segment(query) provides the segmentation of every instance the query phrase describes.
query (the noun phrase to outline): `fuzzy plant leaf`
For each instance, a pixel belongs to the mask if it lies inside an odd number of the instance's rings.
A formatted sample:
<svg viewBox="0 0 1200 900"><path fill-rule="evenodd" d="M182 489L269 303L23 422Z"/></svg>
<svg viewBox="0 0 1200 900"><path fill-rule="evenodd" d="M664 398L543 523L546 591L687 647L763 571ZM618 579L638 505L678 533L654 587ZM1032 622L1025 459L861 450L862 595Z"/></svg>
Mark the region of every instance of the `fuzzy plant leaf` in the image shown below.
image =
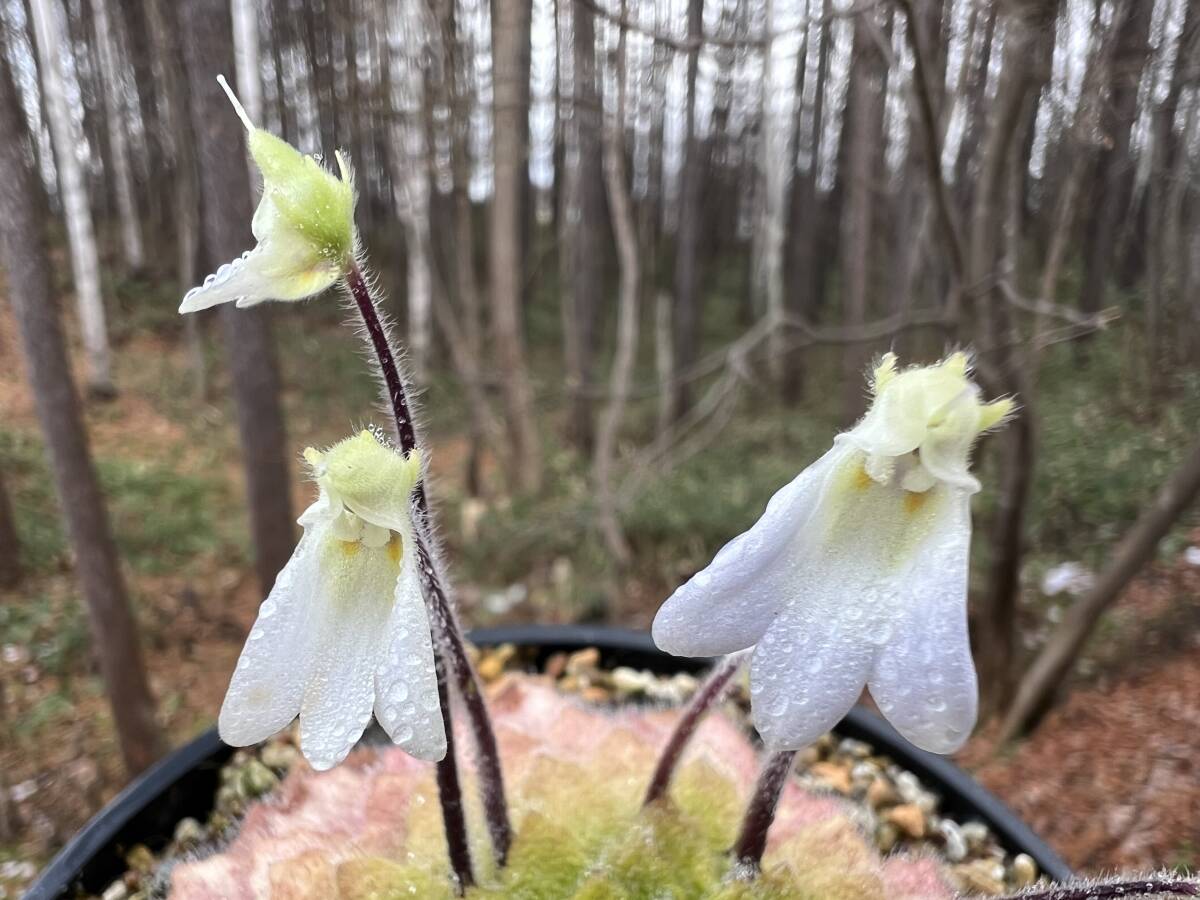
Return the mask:
<svg viewBox="0 0 1200 900"><path fill-rule="evenodd" d="M536 900L619 900L648 897L707 898L718 900L947 900L955 896L938 861L928 857L879 856L845 801L804 791L795 781L786 786L763 861L763 875L752 881L730 880L728 852L758 767L758 754L739 727L719 713L706 718L682 761L666 802L642 810L641 799L656 756L678 718L678 711L632 708L606 712L569 698L539 676L508 676L493 689L492 702L495 729L506 768L515 835L508 866L499 872L489 863L481 809L467 806L472 835L476 836L477 885L465 891L468 899L521 898ZM319 773L299 762L275 793L250 807L235 838L221 850L178 864L170 874L170 896L179 900L247 900L270 897L313 900L419 897L428 900L453 899L432 766L388 745L357 748L339 768Z"/></svg>

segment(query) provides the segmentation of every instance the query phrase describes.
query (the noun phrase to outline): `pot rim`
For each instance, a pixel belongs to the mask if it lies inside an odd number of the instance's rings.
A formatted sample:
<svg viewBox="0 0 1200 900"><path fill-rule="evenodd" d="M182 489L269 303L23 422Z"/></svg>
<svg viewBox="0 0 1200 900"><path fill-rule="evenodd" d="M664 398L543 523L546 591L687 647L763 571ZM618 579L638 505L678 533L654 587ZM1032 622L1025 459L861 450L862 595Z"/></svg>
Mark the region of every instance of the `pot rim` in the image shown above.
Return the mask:
<svg viewBox="0 0 1200 900"><path fill-rule="evenodd" d="M139 817L157 811L179 791L181 782L205 768L213 774L235 750L221 742L214 726L155 763L136 778L82 827L51 861L25 895L25 900L56 900L89 877L89 870L105 850L121 842L127 845L138 842L136 834ZM856 705L834 729L838 735L863 741L915 775L941 798L941 808L961 821L975 819L984 822L1008 851L1030 855L1042 873L1061 883L1073 875L1067 864L999 799L951 761L914 747L877 714ZM662 672L665 668L695 673L710 667L713 659L672 657L657 648L646 632L609 626L529 624L477 629L467 634L472 643L485 648L507 643L538 651L539 662L553 653L597 647L603 662ZM91 872L89 879L100 882L99 872ZM182 811L173 821L186 817Z"/></svg>

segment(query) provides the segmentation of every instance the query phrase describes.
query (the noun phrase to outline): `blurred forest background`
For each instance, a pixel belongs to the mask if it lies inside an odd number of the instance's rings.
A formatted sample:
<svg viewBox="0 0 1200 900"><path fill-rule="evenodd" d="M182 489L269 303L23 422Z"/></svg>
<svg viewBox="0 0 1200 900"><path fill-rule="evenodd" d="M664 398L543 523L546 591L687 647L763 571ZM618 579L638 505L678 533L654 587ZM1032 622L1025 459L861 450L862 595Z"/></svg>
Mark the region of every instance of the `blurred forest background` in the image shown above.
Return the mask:
<svg viewBox="0 0 1200 900"><path fill-rule="evenodd" d="M865 408L864 371L886 349L913 363L971 346L985 395L1017 394L1023 412L980 450L971 618L988 722L962 759L1080 867L1198 864L1200 783L1200 553L1195 506L1200 472L1200 4L1183 0L503 0L1 0L0 142L0 582L0 896L17 889L128 776L212 722L249 622L296 538L295 517L311 497L297 454L371 420L377 392L336 298L179 318L182 292L252 244L248 223L258 193L239 124L214 79L227 73L255 121L312 154L346 151L356 170L359 224L421 390L443 535L466 621L602 621L643 628L668 592L757 517L771 493L819 455Z"/></svg>

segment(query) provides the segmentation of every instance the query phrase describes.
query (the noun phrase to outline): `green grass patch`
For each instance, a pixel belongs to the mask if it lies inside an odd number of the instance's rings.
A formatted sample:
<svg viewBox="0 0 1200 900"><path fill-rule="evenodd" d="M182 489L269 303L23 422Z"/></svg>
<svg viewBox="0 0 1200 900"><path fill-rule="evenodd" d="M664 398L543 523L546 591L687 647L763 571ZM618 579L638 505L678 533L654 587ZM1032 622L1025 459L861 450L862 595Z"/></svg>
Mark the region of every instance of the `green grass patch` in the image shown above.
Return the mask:
<svg viewBox="0 0 1200 900"><path fill-rule="evenodd" d="M234 508L221 481L178 473L168 464L125 459L99 459L97 469L121 557L141 573L164 574L181 569L196 558L222 550L226 558L240 559L234 532L245 511ZM13 505L24 568L35 573L62 569L68 563L67 543L42 442L19 432L0 430L0 452ZM222 509L231 510L226 516L219 515Z"/></svg>

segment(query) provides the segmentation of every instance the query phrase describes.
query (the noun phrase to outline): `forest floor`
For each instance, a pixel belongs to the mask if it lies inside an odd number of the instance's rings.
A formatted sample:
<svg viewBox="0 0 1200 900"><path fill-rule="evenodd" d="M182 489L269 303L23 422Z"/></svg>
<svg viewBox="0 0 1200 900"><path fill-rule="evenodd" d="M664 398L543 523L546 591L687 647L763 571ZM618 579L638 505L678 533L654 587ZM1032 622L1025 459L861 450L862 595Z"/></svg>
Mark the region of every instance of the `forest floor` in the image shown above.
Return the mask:
<svg viewBox="0 0 1200 900"><path fill-rule="evenodd" d="M117 342L118 400L87 406L88 425L138 617L161 721L176 745L210 726L260 598L248 564L235 435L217 356L208 340L209 400L198 397L180 334L155 313L142 321L140 300L131 293ZM1029 739L996 752L986 726L959 759L1077 867L1084 870L1200 866L1200 662L1200 571L1182 553L1200 534L1184 526L1166 542L1158 563L1139 577L1098 631L1063 698ZM548 438L551 487L538 501L510 500L495 490L482 502L464 496L461 399L436 379L424 396L448 556L457 574L464 618L474 626L517 621L603 621L644 628L667 591L756 515L771 492L828 444L837 416L819 408L801 416L754 400L719 443L651 487L622 518L637 557L633 568L618 574L603 558L593 533L574 524L586 517L587 465ZM17 365L0 365L0 463L17 512L27 576L18 590L0 594L0 785L16 815L16 835L0 844L0 899L15 896L39 868L124 782L106 703L87 650L88 634L60 527L31 402ZM1128 347L1097 352L1103 360L1086 383L1071 376L1041 403L1044 445L1023 616L1028 646L1037 645L1062 607L1036 590L1042 572L1056 561L1081 560L1094 567L1161 478L1196 418L1185 404L1150 419L1129 391ZM332 442L365 421L375 396L352 342L335 336L336 308L312 325L277 317L290 432L300 446ZM18 360L8 307L0 306L0 360ZM311 487L296 475L296 512L311 500ZM503 470L492 462L489 481L503 483ZM562 413L551 398L547 419Z"/></svg>

